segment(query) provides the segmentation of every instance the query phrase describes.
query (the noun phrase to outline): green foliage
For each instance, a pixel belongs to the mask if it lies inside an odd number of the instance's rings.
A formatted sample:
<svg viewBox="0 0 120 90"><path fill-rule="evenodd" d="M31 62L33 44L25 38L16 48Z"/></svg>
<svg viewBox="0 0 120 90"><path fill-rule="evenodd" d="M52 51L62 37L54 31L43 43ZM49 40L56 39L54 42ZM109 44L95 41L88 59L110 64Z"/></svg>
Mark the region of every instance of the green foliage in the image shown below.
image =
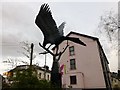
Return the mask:
<svg viewBox="0 0 120 90"><path fill-rule="evenodd" d="M120 86L118 85L114 85L113 88L113 90L120 90Z"/></svg>
<svg viewBox="0 0 120 90"><path fill-rule="evenodd" d="M30 70L32 69L29 69L27 70L22 71L22 73L18 72L20 71L16 71L17 73L16 72L16 77L13 78L13 83L11 84L11 88L19 88L17 89L24 88L34 88L32 89L38 88L36 89L41 88L52 88L52 86L50 82L46 80L38 80L37 76L38 75L34 73Z"/></svg>

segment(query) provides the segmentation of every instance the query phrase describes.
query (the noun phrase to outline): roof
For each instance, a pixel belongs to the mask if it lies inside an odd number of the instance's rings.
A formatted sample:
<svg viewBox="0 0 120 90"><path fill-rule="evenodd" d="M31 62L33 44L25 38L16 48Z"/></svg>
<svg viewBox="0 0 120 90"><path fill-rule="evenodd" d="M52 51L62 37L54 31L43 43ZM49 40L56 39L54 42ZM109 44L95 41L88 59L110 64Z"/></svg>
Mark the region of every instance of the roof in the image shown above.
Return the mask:
<svg viewBox="0 0 120 90"><path fill-rule="evenodd" d="M16 70L21 70L28 69L30 65L21 65L17 66L13 69L7 72L14 72ZM33 65L34 68L42 71L44 71L46 70L45 69L39 66L35 65ZM45 71L51 73L50 72L52 71L49 70L47 70Z"/></svg>
<svg viewBox="0 0 120 90"><path fill-rule="evenodd" d="M82 34L75 32L71 31L68 35L65 36L70 36L72 34L76 34L76 35L85 37L90 38L94 40L97 40L99 38L91 36L83 34Z"/></svg>
<svg viewBox="0 0 120 90"><path fill-rule="evenodd" d="M98 38L87 35L78 33L76 32L71 31L70 33L65 36L70 36L71 34L75 34L76 35L85 37L90 38L94 40L97 40ZM57 47L53 47L52 50L53 50Z"/></svg>

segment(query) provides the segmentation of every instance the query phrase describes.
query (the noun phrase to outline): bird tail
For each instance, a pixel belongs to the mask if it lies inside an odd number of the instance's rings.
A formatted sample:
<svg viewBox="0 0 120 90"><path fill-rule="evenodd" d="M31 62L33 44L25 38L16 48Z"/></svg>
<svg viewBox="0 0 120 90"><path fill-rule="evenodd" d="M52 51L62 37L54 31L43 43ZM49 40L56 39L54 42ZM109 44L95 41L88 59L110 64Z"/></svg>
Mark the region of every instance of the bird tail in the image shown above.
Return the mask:
<svg viewBox="0 0 120 90"><path fill-rule="evenodd" d="M87 45L78 38L72 37L65 37L66 40L69 40L78 44L80 44L84 46L85 46Z"/></svg>

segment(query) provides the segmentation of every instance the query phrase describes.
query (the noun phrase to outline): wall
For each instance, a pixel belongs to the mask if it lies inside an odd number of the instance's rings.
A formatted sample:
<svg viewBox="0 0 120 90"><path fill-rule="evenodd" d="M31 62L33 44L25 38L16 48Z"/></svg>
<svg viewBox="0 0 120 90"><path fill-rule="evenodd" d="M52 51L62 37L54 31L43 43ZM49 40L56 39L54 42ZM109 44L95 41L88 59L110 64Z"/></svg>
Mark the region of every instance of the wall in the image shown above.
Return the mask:
<svg viewBox="0 0 120 90"><path fill-rule="evenodd" d="M40 70L37 70L37 75L39 79L44 79L44 71ZM50 80L50 78L51 74L47 72L46 73L46 80ZM40 75L38 74L41 73L41 78L39 78ZM48 77L49 74L49 79Z"/></svg>
<svg viewBox="0 0 120 90"><path fill-rule="evenodd" d="M65 75L65 71L62 78L62 83L67 85L63 85L66 87L70 86L70 79L70 75L77 75L77 84L75 85L71 85L74 88L103 88L107 87L105 85L105 81L104 79L102 67L100 59L99 52L97 45L97 42L94 40L90 38L85 37L72 34L69 36L73 37L77 37L81 39L86 45L87 43L87 46L86 47L81 45L79 45L69 41L70 42L68 42L70 46L74 46L75 48L75 55L73 56L69 56L69 48L67 48L67 49L63 55L62 56L60 61L59 61L61 66L62 64L66 65L66 73ZM70 70L70 59L72 59L73 57L76 61L76 63L77 67L76 70ZM65 41L59 46L60 48L60 52L65 47L67 42Z"/></svg>

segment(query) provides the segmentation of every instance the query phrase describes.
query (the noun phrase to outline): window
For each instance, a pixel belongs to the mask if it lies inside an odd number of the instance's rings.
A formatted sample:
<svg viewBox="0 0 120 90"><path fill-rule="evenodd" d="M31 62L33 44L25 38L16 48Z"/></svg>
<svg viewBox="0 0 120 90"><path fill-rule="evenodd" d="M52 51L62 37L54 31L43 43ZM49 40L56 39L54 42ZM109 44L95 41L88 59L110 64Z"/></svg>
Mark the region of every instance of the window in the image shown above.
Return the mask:
<svg viewBox="0 0 120 90"><path fill-rule="evenodd" d="M70 69L72 70L76 69L76 66L75 59L70 59Z"/></svg>
<svg viewBox="0 0 120 90"><path fill-rule="evenodd" d="M74 76L70 76L70 84L77 84L77 82L76 75Z"/></svg>
<svg viewBox="0 0 120 90"><path fill-rule="evenodd" d="M74 51L74 46L70 46L72 47L69 47L69 51L71 57L72 56L75 54Z"/></svg>
<svg viewBox="0 0 120 90"><path fill-rule="evenodd" d="M13 76L14 77L16 77L16 73L14 71Z"/></svg>
<svg viewBox="0 0 120 90"><path fill-rule="evenodd" d="M24 72L22 71L18 72L21 74Z"/></svg>
<svg viewBox="0 0 120 90"><path fill-rule="evenodd" d="M41 73L39 73L39 79L41 79Z"/></svg>
<svg viewBox="0 0 120 90"><path fill-rule="evenodd" d="M48 81L49 79L49 75L47 75Z"/></svg>

